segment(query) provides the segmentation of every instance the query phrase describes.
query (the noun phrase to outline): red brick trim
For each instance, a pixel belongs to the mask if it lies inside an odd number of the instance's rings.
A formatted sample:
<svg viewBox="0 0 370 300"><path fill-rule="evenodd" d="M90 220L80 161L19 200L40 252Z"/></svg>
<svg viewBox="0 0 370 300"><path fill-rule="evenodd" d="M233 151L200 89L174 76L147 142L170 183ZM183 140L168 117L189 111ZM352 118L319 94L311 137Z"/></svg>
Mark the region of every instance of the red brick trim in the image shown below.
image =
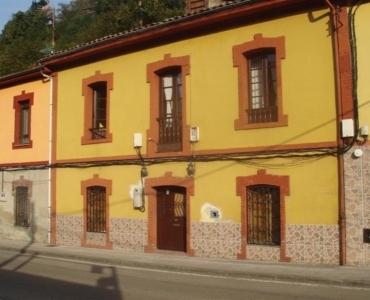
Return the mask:
<svg viewBox="0 0 370 300"><path fill-rule="evenodd" d="M34 94L33 92L29 93L27 93L23 90L21 94L17 96L14 97L13 102L13 107L15 111L14 136L14 141L12 144L12 148L15 149L32 148L33 143L31 139L31 117L32 115L31 110L32 112L31 106L33 105L34 99ZM23 101L28 101L29 103L29 136L30 136L29 141L27 144L22 144L20 141L19 133L20 127L20 102L22 102Z"/></svg>
<svg viewBox="0 0 370 300"><path fill-rule="evenodd" d="M194 256L194 251L191 247L191 209L190 197L194 195L194 178L190 177L173 177L171 172L166 172L163 177L151 178L146 179L145 184L145 193L148 197L148 241L144 251L149 252L155 252L158 250L157 247L157 202L156 187L165 186L178 186L186 188L186 217L187 215L186 224L186 253L190 256Z"/></svg>
<svg viewBox="0 0 370 300"><path fill-rule="evenodd" d="M159 128L157 120L159 113L160 92L159 87L160 85L158 73L170 67L179 67L181 68L183 92L182 109L183 130L182 137L183 144L182 147L182 151L176 151L176 155L185 155L190 153L190 126L186 124L186 105L187 101L186 90L186 78L190 73L190 56L173 57L169 54L165 54L163 59L149 64L147 66L147 81L150 85L150 127L147 131L147 155L153 156L157 156L157 153L163 156L164 152L158 153L157 145L159 137Z"/></svg>
<svg viewBox="0 0 370 300"><path fill-rule="evenodd" d="M263 34L255 34L253 40L233 47L233 59L234 67L238 68L238 82L239 104L239 118L235 122L235 130L252 129L272 127L287 126L288 124L288 116L283 114L282 87L282 81L281 60L285 58L285 38L284 36L273 38L266 38L261 35ZM246 111L247 111L249 105L248 78L248 71L247 60L245 56L250 51L265 49L266 48L274 48L276 52L277 97L278 117L277 122L255 123L252 124L248 123Z"/></svg>
<svg viewBox="0 0 370 300"><path fill-rule="evenodd" d="M110 98L111 90L113 90L113 73L100 74L100 71L96 71L94 75L87 78L83 79L82 84L82 94L84 97L84 130L83 135L81 138L81 145L89 144L106 143L112 142L112 135L110 132ZM106 127L107 133L105 138L97 139L92 139L90 130L92 122L92 106L93 96L92 92L91 85L97 82L107 82L107 102L106 113L107 113L106 120Z"/></svg>
<svg viewBox="0 0 370 300"><path fill-rule="evenodd" d="M286 236L285 229L286 225L285 206L285 196L289 196L290 192L289 181L289 176L282 176L270 175L266 174L266 170L258 170L256 175L241 177L236 177L236 193L241 199L241 250L237 257L240 259L247 259L247 252L246 248L247 244L247 212L246 214L247 204L246 189L250 186L261 184L265 184L280 187L280 212L281 232L280 257L280 261L285 262L289 262L290 258L286 256Z"/></svg>
<svg viewBox="0 0 370 300"><path fill-rule="evenodd" d="M112 243L110 240L110 220L109 207L110 209L109 201L109 197L112 193L112 180L102 179L96 174L94 174L93 178L87 180L81 181L81 194L83 197L83 235L81 239L81 246L86 247L100 248L107 249L112 249ZM96 245L92 244L87 241L87 196L86 191L89 186L100 186L105 187L106 191L106 223L107 221L106 228L105 237L106 241L104 246L100 245Z"/></svg>

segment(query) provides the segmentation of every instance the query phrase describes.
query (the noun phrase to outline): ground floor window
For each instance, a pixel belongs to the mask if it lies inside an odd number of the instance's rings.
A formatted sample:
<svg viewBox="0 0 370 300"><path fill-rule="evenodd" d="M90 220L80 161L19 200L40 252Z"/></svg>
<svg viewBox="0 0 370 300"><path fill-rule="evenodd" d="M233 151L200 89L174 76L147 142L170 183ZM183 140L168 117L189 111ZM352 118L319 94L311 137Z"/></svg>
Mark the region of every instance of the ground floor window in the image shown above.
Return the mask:
<svg viewBox="0 0 370 300"><path fill-rule="evenodd" d="M30 212L29 207L30 209L28 194L28 187L23 186L19 186L15 188L15 225L17 226L21 226L26 227L30 226Z"/></svg>
<svg viewBox="0 0 370 300"><path fill-rule="evenodd" d="M256 185L247 187L247 244L264 245L280 245L280 201L279 197L280 193L279 187L264 185Z"/></svg>
<svg viewBox="0 0 370 300"><path fill-rule="evenodd" d="M87 188L87 232L99 232L101 233L106 232L106 188L101 186L92 186Z"/></svg>

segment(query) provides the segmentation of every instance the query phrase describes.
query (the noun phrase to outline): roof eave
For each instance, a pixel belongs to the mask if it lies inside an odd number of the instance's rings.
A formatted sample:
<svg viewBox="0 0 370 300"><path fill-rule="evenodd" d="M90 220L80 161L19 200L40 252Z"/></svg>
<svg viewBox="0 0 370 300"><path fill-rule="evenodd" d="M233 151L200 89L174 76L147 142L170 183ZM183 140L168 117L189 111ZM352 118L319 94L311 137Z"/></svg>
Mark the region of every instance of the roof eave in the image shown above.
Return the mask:
<svg viewBox="0 0 370 300"><path fill-rule="evenodd" d="M110 38L62 53L42 59L40 62L46 66L54 70L62 69L71 65L77 64L82 64L84 60L96 57L107 56L115 51L122 50L131 47L179 36L179 34L191 33L204 28L212 28L212 25L218 24L226 27L229 21L269 11L280 9L281 13L285 12L281 9L304 4L311 3L311 5L321 1L297 0L263 0L256 2L242 2L237 5L222 7L219 9L206 11L175 20L169 23L165 23L148 27L137 31L130 32L121 36Z"/></svg>
<svg viewBox="0 0 370 300"><path fill-rule="evenodd" d="M9 87L20 84L36 80L42 79L43 77L41 72L42 68L43 67L39 66L34 68L29 69L19 72L11 74L5 76L0 78L0 88L4 88Z"/></svg>

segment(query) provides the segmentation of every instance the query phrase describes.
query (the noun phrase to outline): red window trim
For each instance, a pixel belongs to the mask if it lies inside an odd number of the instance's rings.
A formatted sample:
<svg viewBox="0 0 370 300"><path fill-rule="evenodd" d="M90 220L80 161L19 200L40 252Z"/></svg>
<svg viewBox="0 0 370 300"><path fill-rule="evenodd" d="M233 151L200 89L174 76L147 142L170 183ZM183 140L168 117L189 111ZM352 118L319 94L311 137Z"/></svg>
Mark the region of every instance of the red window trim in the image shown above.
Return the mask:
<svg viewBox="0 0 370 300"><path fill-rule="evenodd" d="M109 198L112 193L112 180L102 179L97 174L93 174L93 178L87 180L81 181L81 194L83 197L83 234L81 240L81 246L86 247L102 248L107 249L112 249L112 243L110 240L110 223L109 202ZM106 195L106 226L105 237L105 245L98 245L92 244L87 241L87 188L91 187L93 186L100 186L105 187Z"/></svg>
<svg viewBox="0 0 370 300"><path fill-rule="evenodd" d="M110 132L110 91L113 90L113 73L109 73L103 74L99 71L96 71L94 75L89 77L82 80L82 94L84 97L84 128L83 135L81 138L81 144L84 145L88 144L107 143L112 142L112 135ZM93 140L91 132L92 119L93 91L91 87L93 84L98 82L106 82L107 86L106 111L106 138L94 139Z"/></svg>
<svg viewBox="0 0 370 300"><path fill-rule="evenodd" d="M163 59L149 64L147 66L147 81L150 85L150 127L147 131L147 154L150 156L165 156L170 153L174 153L177 155L187 155L191 153L190 144L190 126L186 124L186 103L187 99L186 92L186 76L190 75L190 56L173 57L169 54L165 54ZM157 120L159 116L160 88L160 73L168 68L181 68L183 97L182 98L182 126L183 130L182 135L182 150L180 151L162 152L158 151L159 127Z"/></svg>
<svg viewBox="0 0 370 300"><path fill-rule="evenodd" d="M235 120L235 130L266 128L286 126L288 125L288 116L283 114L282 91L282 83L281 60L285 58L285 38L284 36L273 38L266 38L261 35L263 34L256 34L253 40L233 47L233 61L234 67L238 68L238 82L239 104L239 118ZM250 103L249 99L248 72L248 64L246 56L249 52L256 51L266 49L275 49L276 61L276 73L277 95L276 105L277 104L277 122L255 123L248 123L247 112Z"/></svg>
<svg viewBox="0 0 370 300"><path fill-rule="evenodd" d="M241 250L237 257L240 259L247 259L247 209L248 205L247 200L247 188L251 186L260 185L267 185L279 187L280 191L280 261L285 262L289 262L290 258L286 256L286 232L285 227L286 227L285 204L285 196L290 196L289 176L284 176L270 175L266 173L266 170L258 170L256 175L241 177L236 177L236 193L241 199Z"/></svg>
<svg viewBox="0 0 370 300"><path fill-rule="evenodd" d="M32 148L33 144L32 140L31 139L31 115L32 117L31 108L32 107L34 100L34 94L33 92L27 93L23 90L21 94L14 97L13 102L13 107L15 111L14 136L14 141L12 144L12 148L15 149ZM29 142L25 144L20 142L19 132L20 128L20 124L21 112L20 110L21 106L21 102L23 102L24 101L28 101L29 103Z"/></svg>

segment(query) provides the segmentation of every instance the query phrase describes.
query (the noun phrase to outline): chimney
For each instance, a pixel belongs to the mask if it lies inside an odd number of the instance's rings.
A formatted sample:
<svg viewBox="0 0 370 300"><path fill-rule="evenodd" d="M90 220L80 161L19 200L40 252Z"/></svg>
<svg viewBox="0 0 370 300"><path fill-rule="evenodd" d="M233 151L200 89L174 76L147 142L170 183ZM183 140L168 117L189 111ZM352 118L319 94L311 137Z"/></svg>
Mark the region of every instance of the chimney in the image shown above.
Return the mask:
<svg viewBox="0 0 370 300"><path fill-rule="evenodd" d="M199 11L199 10L209 8L220 5L226 1L227 0L186 0L186 11L187 13L191 13Z"/></svg>

